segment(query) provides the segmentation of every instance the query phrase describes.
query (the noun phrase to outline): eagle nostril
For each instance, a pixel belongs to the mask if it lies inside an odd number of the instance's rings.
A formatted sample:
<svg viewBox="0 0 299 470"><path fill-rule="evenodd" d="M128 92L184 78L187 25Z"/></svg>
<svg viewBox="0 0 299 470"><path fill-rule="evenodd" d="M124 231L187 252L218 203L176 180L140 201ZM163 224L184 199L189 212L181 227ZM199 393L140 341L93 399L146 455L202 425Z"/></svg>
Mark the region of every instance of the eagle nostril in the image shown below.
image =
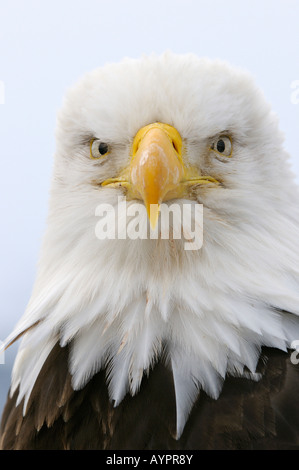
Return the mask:
<svg viewBox="0 0 299 470"><path fill-rule="evenodd" d="M176 143L173 139L172 144L174 149L178 154L178 148Z"/></svg>

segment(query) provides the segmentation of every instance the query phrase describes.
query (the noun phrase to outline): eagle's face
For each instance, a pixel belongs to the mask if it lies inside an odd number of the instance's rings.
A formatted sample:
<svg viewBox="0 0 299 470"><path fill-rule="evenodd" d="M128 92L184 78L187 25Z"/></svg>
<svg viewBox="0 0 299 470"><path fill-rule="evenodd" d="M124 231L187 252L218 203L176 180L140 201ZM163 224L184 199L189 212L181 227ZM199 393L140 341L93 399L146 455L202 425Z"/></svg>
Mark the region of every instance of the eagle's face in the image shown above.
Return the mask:
<svg viewBox="0 0 299 470"><path fill-rule="evenodd" d="M206 222L217 220L232 226L239 222L242 212L242 222L254 226L259 224L257 206L264 206L272 199L272 208L285 193L281 180L285 170L285 158L276 121L263 97L247 75L222 63L199 60L191 56L179 57L166 55L158 59L153 57L139 61L127 61L100 69L88 75L70 91L60 115L57 133L56 173L53 195L55 205L61 206L61 215L86 223L91 211L94 216L95 205L108 203L117 206L120 196L125 196L128 202L145 204L152 227L157 223L159 204L164 203L193 201L203 204ZM217 242L217 228L212 225L204 231L204 236ZM146 246L155 257L155 244L139 243L141 251ZM138 240L123 247L138 253ZM68 194L73 202L78 198L78 203L70 205ZM163 250L167 250L169 244L162 242ZM181 250L183 245L178 241L176 249ZM75 236L70 223L70 237ZM230 241L222 237L221 245ZM94 236L95 251L99 244ZM149 260L141 253L146 265ZM154 207L150 218L150 204Z"/></svg>
<svg viewBox="0 0 299 470"><path fill-rule="evenodd" d="M191 406L201 387L214 398L219 395L225 373L242 374L245 366L254 373L262 344L284 348L295 338L298 328L292 316L281 311L298 314L298 212L294 195L296 191L291 180L277 122L264 98L246 74L223 63L198 59L192 55L180 56L167 54L104 67L84 77L68 94L58 120L57 143L48 228L43 247L38 277L32 299L15 335L32 324L38 325L24 339L24 347L32 350L35 358L43 341L44 352L39 365L55 342L71 345L70 369L74 387L79 389L97 371L108 364L108 381L111 400L118 404L127 392L134 394L138 391L144 373L163 356L173 370L177 404L177 430L180 435ZM126 196L129 205L138 203L147 209L141 223L156 227L159 215L157 210L150 212L151 204L158 208L162 203L203 204L203 244L200 250L186 251L181 239L98 239L95 234L97 206L108 203L117 209L120 196ZM29 395L37 370L24 354L16 363L14 374L15 387L20 383L20 396Z"/></svg>

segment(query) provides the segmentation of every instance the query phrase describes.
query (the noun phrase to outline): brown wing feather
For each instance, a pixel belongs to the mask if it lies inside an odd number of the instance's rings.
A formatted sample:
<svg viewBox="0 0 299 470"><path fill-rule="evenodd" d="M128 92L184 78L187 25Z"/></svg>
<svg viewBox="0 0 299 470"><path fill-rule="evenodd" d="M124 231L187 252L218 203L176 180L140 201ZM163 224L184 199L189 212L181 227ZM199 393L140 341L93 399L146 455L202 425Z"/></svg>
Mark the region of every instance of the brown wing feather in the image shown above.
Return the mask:
<svg viewBox="0 0 299 470"><path fill-rule="evenodd" d="M68 348L60 348L57 344L45 363L35 385L25 418L22 414L22 403L16 407L16 394L8 400L3 414L1 426L1 449L10 449L170 449L299 449L299 409L297 398L299 387L299 366L292 365L289 355L277 350L265 349L258 368L264 369L263 379L257 382L241 378L227 378L220 398L216 401L202 393L193 409L182 436L177 442L174 438L175 424L175 398L172 372L161 363L157 364L148 376L144 377L140 391L134 398L127 396L116 409L109 401L104 371L99 373L80 391L73 392L67 367L68 361Z"/></svg>

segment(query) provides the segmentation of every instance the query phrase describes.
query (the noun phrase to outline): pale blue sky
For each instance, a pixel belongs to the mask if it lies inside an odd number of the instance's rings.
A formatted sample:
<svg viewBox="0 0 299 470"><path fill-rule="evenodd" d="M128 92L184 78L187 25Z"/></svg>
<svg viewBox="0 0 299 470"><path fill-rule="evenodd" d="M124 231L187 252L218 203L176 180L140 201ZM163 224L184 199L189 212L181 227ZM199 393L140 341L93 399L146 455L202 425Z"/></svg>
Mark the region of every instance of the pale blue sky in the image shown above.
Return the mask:
<svg viewBox="0 0 299 470"><path fill-rule="evenodd" d="M54 134L56 114L66 89L85 72L107 62L118 61L125 56L138 57L142 54L154 52L159 53L169 49L179 53L192 52L202 56L224 59L251 72L280 117L281 126L286 138L286 147L292 156L293 167L299 179L299 147L298 143L299 107L291 102L291 83L299 79L299 0L95 0L0 0L0 81L5 87L5 104L0 104L0 138L1 146L0 199L1 221L0 244L1 269L0 276L1 301L0 318L0 340L4 339L23 312L29 298L35 275L35 268L47 212L48 194L54 148ZM6 388L6 378L14 351L7 354L8 364L0 367L0 381Z"/></svg>

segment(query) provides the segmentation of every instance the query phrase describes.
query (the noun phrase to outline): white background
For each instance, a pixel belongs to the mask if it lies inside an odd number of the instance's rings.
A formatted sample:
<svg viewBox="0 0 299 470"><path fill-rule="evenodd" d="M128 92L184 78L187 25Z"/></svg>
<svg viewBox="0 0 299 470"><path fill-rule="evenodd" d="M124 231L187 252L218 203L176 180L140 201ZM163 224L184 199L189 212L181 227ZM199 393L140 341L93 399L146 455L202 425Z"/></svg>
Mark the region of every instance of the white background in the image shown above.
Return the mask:
<svg viewBox="0 0 299 470"><path fill-rule="evenodd" d="M0 309L0 340L5 338L26 307L35 277L35 268L47 212L48 194L54 148L54 134L56 114L66 89L85 72L107 62L118 61L126 56L135 57L152 52L161 53L168 49L178 53L192 52L202 56L224 59L251 72L278 114L286 140L285 145L291 155L293 167L299 181L299 106L291 103L291 83L299 79L299 0L74 0L0 0L0 82L5 88L5 103L0 99L0 150L1 160L0 183L0 216L1 220L0 247L1 270L0 275L1 300ZM6 365L0 365L0 412L9 384L10 369L16 346L6 353Z"/></svg>

